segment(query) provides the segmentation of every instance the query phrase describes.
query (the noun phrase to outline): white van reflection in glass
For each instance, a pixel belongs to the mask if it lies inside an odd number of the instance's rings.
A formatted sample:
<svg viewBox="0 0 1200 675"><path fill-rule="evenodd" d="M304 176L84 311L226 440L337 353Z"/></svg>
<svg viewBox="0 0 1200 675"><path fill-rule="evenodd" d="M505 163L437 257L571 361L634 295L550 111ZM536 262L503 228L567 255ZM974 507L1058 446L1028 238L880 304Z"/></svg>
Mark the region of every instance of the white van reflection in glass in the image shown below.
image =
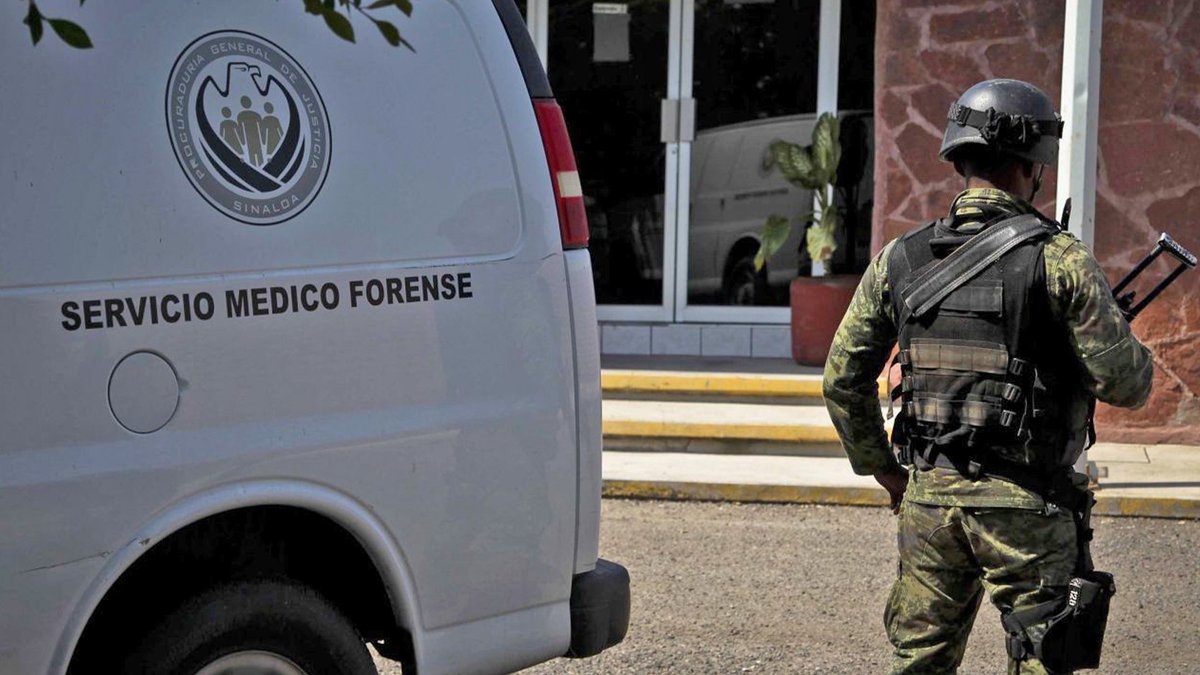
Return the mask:
<svg viewBox="0 0 1200 675"><path fill-rule="evenodd" d="M757 305L787 305L787 285L793 277L811 273L811 261L803 248L803 225L797 225L780 251L770 258L763 270L756 273L753 262L759 246L762 227L771 214L782 214L798 222L803 214L812 211L813 192L789 183L768 161L771 143L781 139L808 145L818 115L808 114L764 119L698 131L693 148L690 189L691 215L688 231L688 304ZM842 158L836 182L835 204L842 212L843 226L838 234L839 251L834 260L834 270L865 262L868 249L873 187L873 120L870 112L841 112Z"/></svg>

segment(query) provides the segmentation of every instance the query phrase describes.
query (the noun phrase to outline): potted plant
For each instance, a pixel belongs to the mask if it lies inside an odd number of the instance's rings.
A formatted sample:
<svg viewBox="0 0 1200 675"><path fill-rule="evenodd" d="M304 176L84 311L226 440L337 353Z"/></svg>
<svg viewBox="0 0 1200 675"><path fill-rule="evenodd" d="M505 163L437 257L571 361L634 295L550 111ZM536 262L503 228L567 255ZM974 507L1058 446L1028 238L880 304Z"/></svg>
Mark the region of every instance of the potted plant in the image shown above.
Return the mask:
<svg viewBox="0 0 1200 675"><path fill-rule="evenodd" d="M836 330L851 301L858 282L858 275L828 275L843 221L842 210L834 199L834 189L839 182L839 167L842 157L841 126L837 115L822 112L814 127L811 144L806 146L783 140L772 142L766 161L767 169L776 168L789 183L815 193L815 209L792 218L779 214L772 214L763 226L760 248L754 261L758 270L784 245L793 226L805 227L804 246L812 263L812 277L797 276L790 284L792 351L794 360L803 365L823 365Z"/></svg>

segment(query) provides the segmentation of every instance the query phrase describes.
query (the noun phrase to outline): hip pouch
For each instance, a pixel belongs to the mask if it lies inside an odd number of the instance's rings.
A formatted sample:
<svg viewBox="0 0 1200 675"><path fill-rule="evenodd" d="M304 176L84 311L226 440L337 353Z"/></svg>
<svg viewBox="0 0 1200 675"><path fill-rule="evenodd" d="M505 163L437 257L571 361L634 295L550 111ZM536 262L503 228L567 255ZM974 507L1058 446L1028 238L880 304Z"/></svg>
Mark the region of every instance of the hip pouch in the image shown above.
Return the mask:
<svg viewBox="0 0 1200 675"><path fill-rule="evenodd" d="M1065 605L1061 600L1005 615L1002 620L1009 637L1008 642L1008 654L1017 661L1036 656L1051 672L1068 673L1078 669L1097 668L1099 665L1111 598L1116 593L1112 574L1093 570L1070 580Z"/></svg>

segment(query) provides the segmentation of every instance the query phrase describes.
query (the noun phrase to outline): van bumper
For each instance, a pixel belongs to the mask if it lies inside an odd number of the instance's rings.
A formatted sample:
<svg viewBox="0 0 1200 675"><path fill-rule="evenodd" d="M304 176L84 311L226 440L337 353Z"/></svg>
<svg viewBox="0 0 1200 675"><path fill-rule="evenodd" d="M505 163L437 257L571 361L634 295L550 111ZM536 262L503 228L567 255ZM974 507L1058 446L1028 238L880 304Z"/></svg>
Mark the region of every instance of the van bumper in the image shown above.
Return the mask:
<svg viewBox="0 0 1200 675"><path fill-rule="evenodd" d="M581 658L593 656L621 642L627 633L630 614L630 581L628 571L621 565L598 558L595 569L574 576L570 600L571 632L571 645L565 656L573 658Z"/></svg>

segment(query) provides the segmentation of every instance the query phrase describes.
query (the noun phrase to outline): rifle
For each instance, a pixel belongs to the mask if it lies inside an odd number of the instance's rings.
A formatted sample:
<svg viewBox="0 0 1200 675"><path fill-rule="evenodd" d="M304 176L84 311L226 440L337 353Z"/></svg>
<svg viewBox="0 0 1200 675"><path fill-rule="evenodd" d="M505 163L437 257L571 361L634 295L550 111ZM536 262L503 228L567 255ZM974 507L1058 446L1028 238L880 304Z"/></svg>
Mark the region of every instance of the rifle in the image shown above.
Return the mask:
<svg viewBox="0 0 1200 675"><path fill-rule="evenodd" d="M1185 271L1196 267L1198 258L1164 232L1160 236L1152 251L1143 258L1113 289L1113 294L1126 320L1132 322L1135 317L1167 287ZM1130 291L1122 295L1122 291L1133 281L1160 255L1164 252L1175 258L1179 264L1175 269L1155 286L1135 305L1134 301L1137 291Z"/></svg>
<svg viewBox="0 0 1200 675"><path fill-rule="evenodd" d="M1160 236L1153 249L1129 272L1121 280L1111 291L1123 315L1128 322L1132 322L1140 312L1185 271L1197 267L1197 257L1177 242L1168 234L1164 232ZM1122 296L1121 292L1143 272L1164 251L1174 258L1180 263L1171 273L1157 284L1141 301L1134 305L1136 291L1130 291ZM1071 212L1071 198L1065 200L1061 221L1061 228L1066 231Z"/></svg>

